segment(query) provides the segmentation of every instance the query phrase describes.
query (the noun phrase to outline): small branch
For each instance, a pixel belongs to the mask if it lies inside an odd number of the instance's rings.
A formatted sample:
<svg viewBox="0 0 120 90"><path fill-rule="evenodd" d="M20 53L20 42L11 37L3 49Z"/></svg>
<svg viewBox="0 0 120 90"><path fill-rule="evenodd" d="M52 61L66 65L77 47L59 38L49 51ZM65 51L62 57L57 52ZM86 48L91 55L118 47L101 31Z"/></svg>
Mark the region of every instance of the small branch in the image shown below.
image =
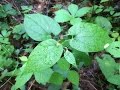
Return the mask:
<svg viewBox="0 0 120 90"><path fill-rule="evenodd" d="M93 86L95 85L92 85L90 81L86 80L82 80L80 81L87 82L96 90L98 90Z"/></svg>
<svg viewBox="0 0 120 90"><path fill-rule="evenodd" d="M1 89L7 82L10 82L8 81L12 78L10 77L4 84L0 86Z"/></svg>
<svg viewBox="0 0 120 90"><path fill-rule="evenodd" d="M30 90L35 82L35 80L33 80L29 88L27 89Z"/></svg>

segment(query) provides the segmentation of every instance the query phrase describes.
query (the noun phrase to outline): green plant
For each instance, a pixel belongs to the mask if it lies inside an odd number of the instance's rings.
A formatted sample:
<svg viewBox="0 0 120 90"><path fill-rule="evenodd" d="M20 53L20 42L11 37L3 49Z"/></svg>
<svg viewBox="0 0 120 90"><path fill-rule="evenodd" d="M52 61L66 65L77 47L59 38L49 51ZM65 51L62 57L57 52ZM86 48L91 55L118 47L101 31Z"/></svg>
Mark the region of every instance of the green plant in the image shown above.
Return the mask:
<svg viewBox="0 0 120 90"><path fill-rule="evenodd" d="M11 31L3 30L2 29L0 36L0 43L6 44L10 44L9 39L9 37L11 33Z"/></svg>
<svg viewBox="0 0 120 90"><path fill-rule="evenodd" d="M7 4L1 5L0 3L0 32L1 30L0 37L0 73L1 71L0 81L4 81L4 77L16 77L15 82L11 89L14 90L25 88L25 84L30 80L36 80L40 84L44 85L48 84L48 90L58 90L62 89L62 84L70 82L73 90L80 90L79 83L82 79L79 74L79 70L83 67L89 66L92 62L93 57L100 53L100 54L105 53L101 56L96 58L96 59L103 74L107 80L111 84L109 84L107 89L113 89L117 86L114 85L120 85L120 68L119 64L120 52L120 45L119 26L114 27L114 23L119 22L118 18L120 17L120 12L115 11L115 9L111 6L109 6L109 0L101 0L100 4L94 5L90 7L81 7L85 5L81 5L80 4L81 9L75 4L70 4L67 9L62 9L63 6L61 4L57 4L52 7L56 10L54 19L48 16L39 13L33 14L27 14L31 13L33 6L21 6L21 10L19 11L19 15L25 14L24 16L24 23L16 23L10 21L17 18L15 15L18 13L11 4ZM83 0L83 4L88 3L88 0ZM100 83L104 81L100 81ZM19 18L22 19L23 21L23 18ZM110 38L109 36L110 33Z"/></svg>
<svg viewBox="0 0 120 90"><path fill-rule="evenodd" d="M27 13L31 11L33 7L31 6L21 6L22 12L23 13Z"/></svg>
<svg viewBox="0 0 120 90"><path fill-rule="evenodd" d="M104 6L103 5L97 6L99 5L94 5L93 4L92 9L94 12L95 13L97 14L103 12L104 8Z"/></svg>
<svg viewBox="0 0 120 90"><path fill-rule="evenodd" d="M14 34L13 39L14 37L17 41L18 40L22 37L26 39L28 39L29 38L27 34L25 32L24 25L22 24L18 24L20 25L16 25L13 29L12 33Z"/></svg>
<svg viewBox="0 0 120 90"><path fill-rule="evenodd" d="M9 3L10 4L0 5L0 18L1 18L11 15L16 15L17 13L18 12L14 9L13 9L11 4Z"/></svg>
<svg viewBox="0 0 120 90"><path fill-rule="evenodd" d="M112 43L111 43L108 48L106 48L107 53L108 52L116 58L120 58L120 41L116 41Z"/></svg>
<svg viewBox="0 0 120 90"><path fill-rule="evenodd" d="M11 45L2 44L1 46L0 44L0 54L1 56L10 57L14 50L14 47Z"/></svg>
<svg viewBox="0 0 120 90"><path fill-rule="evenodd" d="M107 18L101 16L97 16L95 20L96 24L100 25L101 27L109 31L111 31L112 27L111 23L110 22ZM103 23L103 21L104 21L104 22Z"/></svg>
<svg viewBox="0 0 120 90"><path fill-rule="evenodd" d="M25 61L26 61L23 65L20 69L20 71L16 79L16 83L15 84L12 88L13 90L17 89L21 87L30 79L33 74L35 78L35 80L39 83L43 84L50 83L60 85L62 84L63 80L68 79L72 84L77 86L78 88L79 82L79 74L73 69L71 68L76 68L76 71L79 67L80 62L81 61L77 60L78 55L75 53L77 53L87 56L87 53L92 52L96 52L104 50L104 49L106 45L111 43L112 41L108 34L107 30L106 30L102 28L98 25L90 23L78 21L77 20L78 24L73 25L66 33L64 36L67 38L63 39L59 39L60 35L60 32L62 32L60 25L55 21L64 20L59 22L65 22L71 20L71 16L72 17L76 15L80 17L84 15L88 12L90 8L86 7L79 10L78 11L78 6L71 4L68 8L68 9L72 15L71 15L65 10L60 10L56 12L55 20L47 16L40 14L29 14L25 15L24 22L24 26L25 30L30 37L34 40L37 41L41 41L34 49L30 54L26 60L26 57L20 58ZM57 39L54 37L58 37ZM84 56L82 57L84 60ZM70 65L71 63L72 67ZM84 11L85 8L85 13ZM64 14L62 13L65 12ZM47 74L47 79L46 77Z"/></svg>
<svg viewBox="0 0 120 90"><path fill-rule="evenodd" d="M102 58L104 59L97 58L97 60L102 71L102 72L105 76L105 77L107 80L108 81L113 84L120 85L120 65L117 63L115 61L110 55L103 55Z"/></svg>
<svg viewBox="0 0 120 90"><path fill-rule="evenodd" d="M115 11L114 8L110 6L108 7L105 9L104 8L104 12L109 12L111 16L112 15L116 12Z"/></svg>
<svg viewBox="0 0 120 90"><path fill-rule="evenodd" d="M109 1L110 0L101 0L101 3Z"/></svg>
<svg viewBox="0 0 120 90"><path fill-rule="evenodd" d="M8 58L8 59L4 57L0 56L0 71L4 70L6 68L10 67L13 62L12 59Z"/></svg>
<svg viewBox="0 0 120 90"><path fill-rule="evenodd" d="M15 49L13 45L11 43L10 38L11 40L11 36L12 30L11 29L12 25L11 27L11 22L10 22L13 18L11 17L15 17L13 16L17 15L18 12L14 9L12 4L8 3L9 4L0 4L0 71L1 75L0 77L0 81L3 81L4 77L9 76L9 77L16 76L18 75L16 74L20 71L17 69L16 68L18 64L18 61L15 60L14 55L14 53L13 55ZM14 73L15 71L15 75Z"/></svg>
<svg viewBox="0 0 120 90"><path fill-rule="evenodd" d="M61 23L70 21L70 24L74 25L75 24L80 22L81 21L83 20L79 17L82 17L89 12L90 12L90 9L92 8L88 7L84 7L80 9L78 9L78 6L74 4L70 4L68 7L68 11L64 9L61 9L56 12L55 13L56 17L55 15L55 19L57 22L61 22ZM69 12L70 12L70 13L69 14Z"/></svg>

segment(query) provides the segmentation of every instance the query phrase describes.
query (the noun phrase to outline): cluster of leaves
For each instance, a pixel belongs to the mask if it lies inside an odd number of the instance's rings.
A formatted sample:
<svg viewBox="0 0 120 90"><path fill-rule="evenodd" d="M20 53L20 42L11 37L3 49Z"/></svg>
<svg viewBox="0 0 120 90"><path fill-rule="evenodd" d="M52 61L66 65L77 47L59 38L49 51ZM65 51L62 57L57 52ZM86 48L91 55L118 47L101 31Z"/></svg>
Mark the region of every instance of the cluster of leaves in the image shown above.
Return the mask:
<svg viewBox="0 0 120 90"><path fill-rule="evenodd" d="M9 4L3 4L5 5L0 4L0 69L1 77L0 75L0 80L1 82L3 78L7 76L13 77L11 76L18 76L16 75L20 72L18 71L20 70L16 69L18 65L18 61L15 61L15 57L13 53L18 54L14 52L18 52L17 51L13 45L11 44L10 40L11 38L12 40L11 35L14 34L13 37L14 38L17 40L21 38L22 37L26 39L28 39L27 33L26 35L25 33L25 29L24 31L23 26L22 24L14 27L12 29L12 26L8 25L11 23L7 21L9 20L8 19L10 20L13 15L13 18L16 14L17 16L19 12L18 11L14 9L12 4L8 3Z"/></svg>
<svg viewBox="0 0 120 90"><path fill-rule="evenodd" d="M113 84L120 85L120 74L119 69L120 71L120 67L119 63L116 63L114 59L109 55L103 55L103 59L97 58L97 60L102 71L102 72L105 76L107 80L108 81Z"/></svg>
<svg viewBox="0 0 120 90"><path fill-rule="evenodd" d="M79 17L85 16L84 15L90 11L90 7L85 7L78 9L78 6L74 4L72 4L68 6L68 11L63 9L59 10L56 12L55 11L56 16L55 19L57 22L61 22L61 23L69 21L71 22L69 23L73 25L80 22L81 21L83 20ZM70 12L70 13L69 14L69 12Z"/></svg>
<svg viewBox="0 0 120 90"><path fill-rule="evenodd" d="M1 18L0 23L0 33L1 31L0 36L0 71L2 75L1 74L0 81L4 78L6 74L4 74L10 71L8 70L14 70L14 65L15 67L16 63L13 59L12 56L13 51L14 53L14 46L10 44L10 42L9 38L11 34L11 31L9 30L10 28L7 22L6 18L10 16L18 14L17 13L17 12L14 8L13 10L12 4L7 4L3 5L0 5L0 20ZM9 74L8 76L10 76Z"/></svg>
<svg viewBox="0 0 120 90"><path fill-rule="evenodd" d="M28 58L26 57L21 58L25 61L25 64L19 69L21 70L18 76L17 76L15 85L12 88L13 90L21 87L30 79L33 74L34 76L36 81L41 84L51 83L57 85L61 85L66 78L74 85L79 86L79 75L74 69L74 68L79 69L81 63L78 59L79 54L81 54L81 52L85 52L82 54L86 56L88 52L97 52L103 50L105 45L112 42L111 38L108 35L108 31L96 24L84 22L78 17L81 17L88 13L90 9L90 7L88 7L82 8L78 10L78 6L74 4L68 5L68 9L71 14L71 16L65 9L59 10L55 13L56 15L54 19L51 18L47 16L40 14L29 14L25 15L24 22L24 26L25 30L30 37L34 40L39 41L41 41L34 49L30 54ZM56 40L55 37L59 37L59 35L62 30L60 26L57 22L66 22L70 21L71 23L71 20L79 23L74 23L74 24L68 31L65 35L68 39L66 43L66 39L62 39ZM83 60L84 64L86 62ZM77 16L75 16L76 14L77 12ZM71 63L72 67L70 65Z"/></svg>
<svg viewBox="0 0 120 90"><path fill-rule="evenodd" d="M24 25L22 24L18 24L20 25L17 25L14 27L12 32L14 36L12 37L15 38L17 40L18 40L22 37L21 36L26 39L29 39L28 35L25 33Z"/></svg>
<svg viewBox="0 0 120 90"><path fill-rule="evenodd" d="M12 4L6 4L4 5L0 5L0 18L1 18L11 15L16 15L17 11L16 10L12 8Z"/></svg>

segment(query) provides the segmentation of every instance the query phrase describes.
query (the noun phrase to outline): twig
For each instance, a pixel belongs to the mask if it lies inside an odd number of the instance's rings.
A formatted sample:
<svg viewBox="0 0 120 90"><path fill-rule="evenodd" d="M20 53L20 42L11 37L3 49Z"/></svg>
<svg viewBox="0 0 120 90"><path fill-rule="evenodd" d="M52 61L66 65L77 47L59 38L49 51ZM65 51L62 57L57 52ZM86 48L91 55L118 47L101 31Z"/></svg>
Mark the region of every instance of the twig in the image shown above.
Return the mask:
<svg viewBox="0 0 120 90"><path fill-rule="evenodd" d="M15 0L12 0L13 3L17 10L21 15L22 19L23 17L21 11L19 9L14 1Z"/></svg>
<svg viewBox="0 0 120 90"><path fill-rule="evenodd" d="M7 82L10 82L8 81L12 78L10 77L4 84L0 86L1 89Z"/></svg>
<svg viewBox="0 0 120 90"><path fill-rule="evenodd" d="M15 69L14 71L9 79L2 85L0 87L1 89L8 81L9 83L10 78L11 79L15 72ZM15 68L16 69L18 65L18 63Z"/></svg>
<svg viewBox="0 0 120 90"><path fill-rule="evenodd" d="M35 79L31 84L29 88L27 89L30 90L34 83L35 83Z"/></svg>
<svg viewBox="0 0 120 90"><path fill-rule="evenodd" d="M50 7L49 3L50 5L51 0L48 0L47 5L46 12L48 13L46 13L48 16L49 5Z"/></svg>
<svg viewBox="0 0 120 90"><path fill-rule="evenodd" d="M90 81L86 80L82 80L80 81L87 82L96 90L98 90L93 86L95 85L92 85Z"/></svg>
<svg viewBox="0 0 120 90"><path fill-rule="evenodd" d="M6 0L4 0L4 2L9 3L11 3Z"/></svg>
<svg viewBox="0 0 120 90"><path fill-rule="evenodd" d="M28 4L30 3L26 0L23 0Z"/></svg>
<svg viewBox="0 0 120 90"><path fill-rule="evenodd" d="M9 81L8 81L12 86L13 84L13 83Z"/></svg>
<svg viewBox="0 0 120 90"><path fill-rule="evenodd" d="M62 86L62 90L66 90L70 83L71 82L64 82Z"/></svg>

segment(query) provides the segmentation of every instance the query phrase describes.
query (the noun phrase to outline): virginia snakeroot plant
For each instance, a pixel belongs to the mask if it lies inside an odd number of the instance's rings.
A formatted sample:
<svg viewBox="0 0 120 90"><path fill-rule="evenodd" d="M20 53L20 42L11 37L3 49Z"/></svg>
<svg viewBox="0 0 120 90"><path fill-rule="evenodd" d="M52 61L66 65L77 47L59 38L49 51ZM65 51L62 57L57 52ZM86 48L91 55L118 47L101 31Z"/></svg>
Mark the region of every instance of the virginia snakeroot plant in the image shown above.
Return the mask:
<svg viewBox="0 0 120 90"><path fill-rule="evenodd" d="M120 54L120 36L119 32L120 30L119 23L120 12L116 11L114 7L110 4L115 0L84 0L79 3L79 6L75 4L70 4L66 9L62 8L62 4L57 4L48 6L47 15L40 13L33 13L38 11L35 11L31 4L30 6L21 6L17 8L17 4L13 5L8 3L9 0L7 2L3 0L3 4L0 4L0 54L0 82L3 82L2 85L0 83L0 89L4 89L4 85L12 86L11 90L24 90L29 87L31 89L32 84L37 82L40 86L43 85L50 90L64 90L70 87L66 86L67 82L72 90L80 90L84 85L88 86L86 84L82 85L85 82L90 80L82 76L87 75L90 79L91 86L93 87L94 85L91 81L95 81L95 87L100 86L99 88L107 90L111 90L119 88L120 84L120 66L119 62ZM94 64L100 66L97 69L98 72L96 74L96 69L94 70L93 60L99 64ZM35 1L44 3L49 2L46 0L33 0ZM18 3L24 2L24 0L18 0L14 3ZM89 70L93 72L88 75ZM89 2L89 5L82 5ZM14 81L11 77L16 77ZM49 1L53 3L54 0ZM106 84L105 88L102 87ZM99 3L96 6L96 2ZM76 0L71 1L76 2ZM65 84L65 89L63 88ZM65 1L68 2L68 0Z"/></svg>
<svg viewBox="0 0 120 90"><path fill-rule="evenodd" d="M110 44L112 41L108 34L108 31L96 24L81 21L83 20L79 17L81 17L88 13L90 9L90 7L84 7L78 10L78 6L74 4L72 4L68 6L68 11L63 9L59 10L55 12L55 18L53 19L45 15L37 13L35 14L26 14L24 20L24 26L25 30L29 37L36 41L40 42L39 43L30 54L26 60L26 56L24 65L20 68L20 72L16 78L16 82L12 89L17 89L21 87L30 79L33 74L34 76L36 81L41 84L45 85L47 83L51 83L59 85L67 78L71 83L77 86L79 85L79 74L75 71L70 69L70 64L71 66L77 69L79 66L79 64L76 58L74 51L87 53L92 52L98 52L103 50L109 46L106 44ZM69 39L68 40L64 39L56 39L53 37L60 37L60 34L62 31L61 27L58 22L62 23L63 22L69 22L69 20L72 25L66 33L65 37ZM101 70L103 66L101 63L100 64ZM67 44L65 46L64 44L67 40ZM107 49L106 49L109 53L111 51ZM20 59L24 61L24 57ZM97 62L100 62L99 58ZM106 75L104 71L102 72ZM57 67L58 68L60 69L58 71ZM73 80L72 76L73 77L75 78Z"/></svg>

